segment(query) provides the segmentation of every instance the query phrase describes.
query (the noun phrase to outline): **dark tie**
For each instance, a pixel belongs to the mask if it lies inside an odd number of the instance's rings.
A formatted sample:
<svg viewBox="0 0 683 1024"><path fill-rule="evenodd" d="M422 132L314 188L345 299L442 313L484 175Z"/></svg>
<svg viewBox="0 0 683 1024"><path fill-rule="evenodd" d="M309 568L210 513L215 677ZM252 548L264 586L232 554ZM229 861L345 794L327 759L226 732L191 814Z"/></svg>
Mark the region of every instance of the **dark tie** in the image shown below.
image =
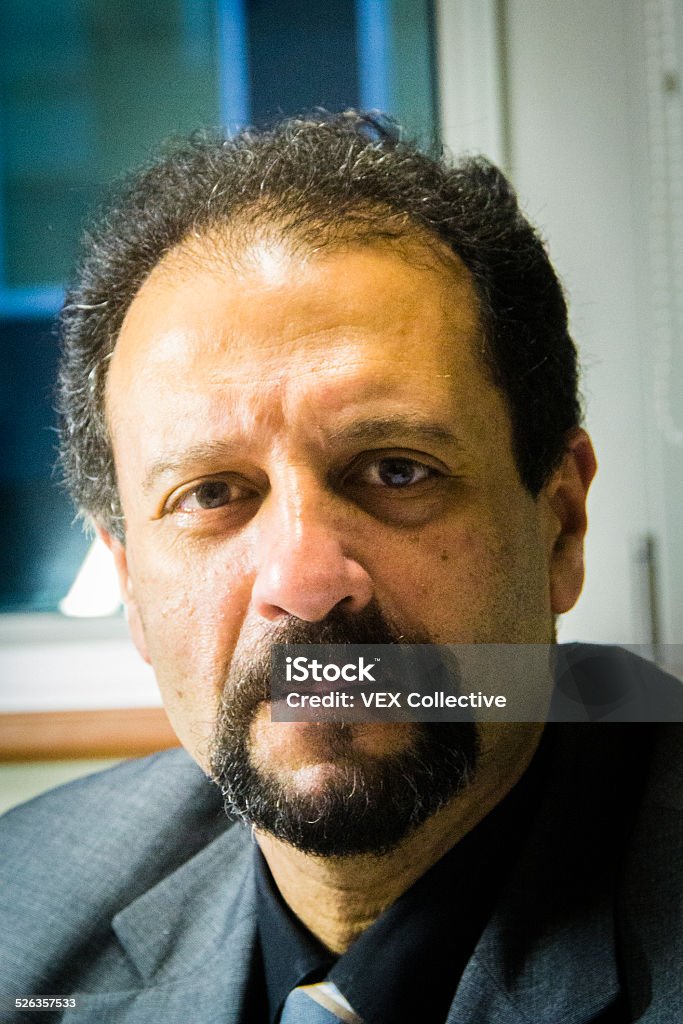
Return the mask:
<svg viewBox="0 0 683 1024"><path fill-rule="evenodd" d="M284 1004L279 1024L353 1024L363 1024L362 1020L353 1010L334 983L324 981L316 984L300 986L291 991Z"/></svg>

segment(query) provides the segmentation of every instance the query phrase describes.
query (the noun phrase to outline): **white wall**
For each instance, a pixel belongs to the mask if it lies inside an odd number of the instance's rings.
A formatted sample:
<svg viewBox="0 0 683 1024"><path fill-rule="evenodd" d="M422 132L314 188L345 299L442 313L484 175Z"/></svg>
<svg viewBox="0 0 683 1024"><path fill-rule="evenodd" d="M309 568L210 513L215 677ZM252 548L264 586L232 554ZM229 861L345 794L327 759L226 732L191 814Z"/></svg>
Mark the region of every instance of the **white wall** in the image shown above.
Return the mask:
<svg viewBox="0 0 683 1024"><path fill-rule="evenodd" d="M152 670L142 659L133 645L124 618L88 619L70 619L54 614L0 615L0 713L105 709L119 707L159 707L161 699Z"/></svg>
<svg viewBox="0 0 683 1024"><path fill-rule="evenodd" d="M660 85L648 77L645 20L677 0L442 0L437 5L442 88L451 89L443 104L445 138L451 148L491 148L491 140L503 139L502 158L529 216L541 229L568 293L572 328L583 366L588 425L598 454L599 470L589 502L588 574L584 593L576 609L563 619L561 638L640 643L649 640L650 624L646 574L636 555L648 533L655 535L659 554L657 582L662 640L683 643L683 515L683 448L666 439L656 421L654 394L660 359L653 341L655 317L651 260L651 185L654 149L648 139L648 106ZM473 48L459 27L477 18L488 39L486 46ZM683 427L683 386L670 374L672 403ZM491 94L496 94L500 121L498 133L490 131ZM455 96L452 65L470 88ZM490 44L492 14L497 15L497 49ZM672 372L683 367L680 335ZM498 56L498 68L486 67L494 50ZM478 105L476 82L485 101Z"/></svg>
<svg viewBox="0 0 683 1024"><path fill-rule="evenodd" d="M573 333L581 351L588 419L600 464L590 503L591 523L587 552L589 570L583 600L564 624L564 633L589 638L637 642L645 639L633 599L632 576L633 546L648 527L645 475L643 392L637 300L641 248L631 212L644 193L634 171L634 152L642 143L643 126L629 118L630 66L626 5L618 0L508 0L505 17L511 174L529 214L549 240L551 253L568 289Z"/></svg>

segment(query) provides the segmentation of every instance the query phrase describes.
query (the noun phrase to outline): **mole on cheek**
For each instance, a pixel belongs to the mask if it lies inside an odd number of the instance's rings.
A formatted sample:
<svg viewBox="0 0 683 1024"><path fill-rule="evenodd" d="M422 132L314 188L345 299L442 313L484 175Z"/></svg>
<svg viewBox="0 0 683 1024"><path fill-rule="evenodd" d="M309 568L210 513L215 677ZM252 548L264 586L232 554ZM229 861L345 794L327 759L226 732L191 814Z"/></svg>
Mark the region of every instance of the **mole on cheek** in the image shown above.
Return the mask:
<svg viewBox="0 0 683 1024"><path fill-rule="evenodd" d="M441 556L440 555L441 561L446 562L449 560L449 555L447 551L442 551Z"/></svg>

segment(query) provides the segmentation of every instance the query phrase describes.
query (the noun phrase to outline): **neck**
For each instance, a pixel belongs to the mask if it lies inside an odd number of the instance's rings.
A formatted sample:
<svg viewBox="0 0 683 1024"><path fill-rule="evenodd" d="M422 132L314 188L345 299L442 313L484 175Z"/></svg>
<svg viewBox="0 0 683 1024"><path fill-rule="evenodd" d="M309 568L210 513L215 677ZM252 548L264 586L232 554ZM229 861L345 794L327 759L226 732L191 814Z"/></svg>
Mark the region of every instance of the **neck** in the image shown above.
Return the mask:
<svg viewBox="0 0 683 1024"><path fill-rule="evenodd" d="M257 833L258 842L281 895L298 918L319 941L332 952L340 955L404 892L494 809L519 780L528 766L540 740L543 726L531 724L526 726L491 725L482 729L481 757L476 777L466 790L415 830L392 851L381 856L367 855L340 858L316 856L304 853L266 833Z"/></svg>

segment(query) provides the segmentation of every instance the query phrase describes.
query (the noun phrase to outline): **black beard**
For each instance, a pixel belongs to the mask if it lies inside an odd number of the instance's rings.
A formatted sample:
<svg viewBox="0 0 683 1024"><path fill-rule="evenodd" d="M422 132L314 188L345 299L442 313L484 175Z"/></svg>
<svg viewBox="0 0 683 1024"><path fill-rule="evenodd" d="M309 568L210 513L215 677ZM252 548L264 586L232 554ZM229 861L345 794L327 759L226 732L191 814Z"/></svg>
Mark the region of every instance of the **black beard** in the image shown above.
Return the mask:
<svg viewBox="0 0 683 1024"><path fill-rule="evenodd" d="M319 730L327 752L335 756L336 772L321 790L311 793L293 792L287 784L254 764L250 749L250 728L261 703L269 699L270 653L271 643L308 644L366 644L429 643L429 637L405 635L392 626L374 603L355 615L336 609L321 623L308 623L291 616L250 649L248 659L234 658L219 709L210 758L211 774L223 793L226 812L311 855L343 857L360 854L382 855L392 849L469 784L474 776L479 752L478 732L473 722L414 724L411 747L394 755L374 756L360 753L354 744L354 725L323 723L308 726Z"/></svg>

